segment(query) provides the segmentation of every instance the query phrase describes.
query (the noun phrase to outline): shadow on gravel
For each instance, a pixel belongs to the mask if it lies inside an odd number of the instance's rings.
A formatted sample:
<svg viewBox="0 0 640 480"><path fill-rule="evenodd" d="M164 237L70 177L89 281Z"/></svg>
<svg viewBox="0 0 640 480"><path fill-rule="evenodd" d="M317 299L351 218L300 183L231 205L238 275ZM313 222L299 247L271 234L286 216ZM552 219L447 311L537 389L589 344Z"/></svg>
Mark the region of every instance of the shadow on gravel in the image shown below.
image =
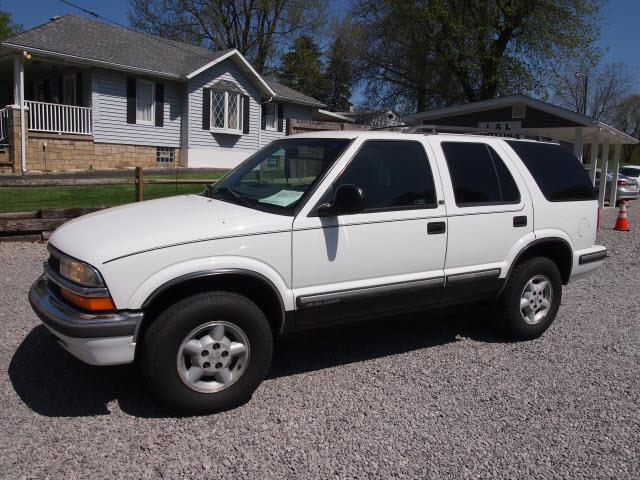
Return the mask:
<svg viewBox="0 0 640 480"><path fill-rule="evenodd" d="M17 349L10 363L8 373L15 390L25 404L40 415L58 417L110 415L109 403L116 401L125 413L139 417L176 417L173 413L156 404L146 389L140 374L134 366L102 367L89 366L77 360L60 347L44 326L38 326L31 331ZM483 306L463 309L383 319L349 326L296 334L285 337L278 342L268 378L278 378L336 366L418 350L457 341L461 336L484 342L500 341L489 326L489 313Z"/></svg>

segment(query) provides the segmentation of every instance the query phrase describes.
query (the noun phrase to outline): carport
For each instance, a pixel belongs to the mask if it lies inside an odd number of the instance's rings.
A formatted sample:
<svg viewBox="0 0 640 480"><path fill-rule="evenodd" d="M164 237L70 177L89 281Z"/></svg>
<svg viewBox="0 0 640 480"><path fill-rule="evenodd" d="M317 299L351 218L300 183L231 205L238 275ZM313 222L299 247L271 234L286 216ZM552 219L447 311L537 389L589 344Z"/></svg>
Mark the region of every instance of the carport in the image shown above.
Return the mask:
<svg viewBox="0 0 640 480"><path fill-rule="evenodd" d="M462 132L526 138L551 140L572 147L574 153L583 164L585 145L589 145L589 175L594 185L598 164L605 173L609 164L610 152L613 148L613 181L610 185L617 185L622 144L637 144L638 140L600 121L555 105L523 95L512 95L493 99L418 113L402 117L409 124L425 126L434 126L434 130L445 132ZM599 204L603 206L606 193L606 181L599 192ZM611 193L610 204L615 205L617 192L615 188Z"/></svg>

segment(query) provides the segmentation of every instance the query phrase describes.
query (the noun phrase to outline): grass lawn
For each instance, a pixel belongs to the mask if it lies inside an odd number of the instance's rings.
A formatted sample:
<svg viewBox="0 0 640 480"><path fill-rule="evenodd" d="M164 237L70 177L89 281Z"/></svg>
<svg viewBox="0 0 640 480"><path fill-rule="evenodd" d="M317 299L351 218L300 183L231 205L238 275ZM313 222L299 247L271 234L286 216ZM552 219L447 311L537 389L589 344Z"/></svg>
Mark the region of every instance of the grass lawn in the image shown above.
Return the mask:
<svg viewBox="0 0 640 480"><path fill-rule="evenodd" d="M63 187L52 186L42 187L0 187L0 213L22 211L34 211L45 208L96 207L108 207L134 202L135 185L126 185L81 186ZM202 192L206 185L154 185L146 184L144 188L144 200L177 195ZM224 173L195 173L179 175L179 178L220 178ZM166 174L148 174L146 178L163 178L174 179L176 175Z"/></svg>

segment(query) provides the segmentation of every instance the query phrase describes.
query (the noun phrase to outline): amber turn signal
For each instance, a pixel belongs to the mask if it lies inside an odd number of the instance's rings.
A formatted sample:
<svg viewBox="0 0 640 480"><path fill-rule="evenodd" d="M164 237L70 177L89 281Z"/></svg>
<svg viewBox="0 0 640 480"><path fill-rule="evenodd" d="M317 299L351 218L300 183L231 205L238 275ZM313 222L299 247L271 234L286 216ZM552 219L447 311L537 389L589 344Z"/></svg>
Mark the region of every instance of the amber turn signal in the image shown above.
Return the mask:
<svg viewBox="0 0 640 480"><path fill-rule="evenodd" d="M60 290L62 296L71 303L87 311L108 311L116 309L111 297L86 297L78 295L63 288Z"/></svg>

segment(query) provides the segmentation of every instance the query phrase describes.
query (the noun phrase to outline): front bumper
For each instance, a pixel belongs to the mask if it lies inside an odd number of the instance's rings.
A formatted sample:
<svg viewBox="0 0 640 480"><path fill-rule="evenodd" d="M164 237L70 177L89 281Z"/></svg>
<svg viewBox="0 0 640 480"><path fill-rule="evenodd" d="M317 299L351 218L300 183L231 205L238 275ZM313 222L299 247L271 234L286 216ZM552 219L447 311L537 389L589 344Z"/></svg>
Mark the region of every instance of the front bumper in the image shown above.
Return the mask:
<svg viewBox="0 0 640 480"><path fill-rule="evenodd" d="M102 313L90 314L73 308L60 299L49 287L46 276L42 276L32 286L29 293L29 301L34 311L51 332L58 338L60 344L72 354L84 362L95 365L109 365L130 363L134 360L135 348L135 337L143 316L143 312L128 312Z"/></svg>

